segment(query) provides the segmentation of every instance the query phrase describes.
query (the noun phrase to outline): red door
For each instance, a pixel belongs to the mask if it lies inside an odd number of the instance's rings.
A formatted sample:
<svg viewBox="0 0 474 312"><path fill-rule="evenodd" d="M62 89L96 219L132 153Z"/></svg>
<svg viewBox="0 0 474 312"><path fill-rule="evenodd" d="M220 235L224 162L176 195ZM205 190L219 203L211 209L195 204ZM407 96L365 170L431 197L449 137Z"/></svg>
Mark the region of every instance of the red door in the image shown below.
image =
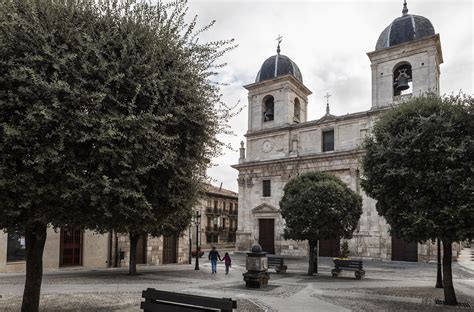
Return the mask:
<svg viewBox="0 0 474 312"><path fill-rule="evenodd" d="M163 259L162 263L165 264L173 263L177 263L177 240L175 236L164 236L163 239Z"/></svg>
<svg viewBox="0 0 474 312"><path fill-rule="evenodd" d="M61 229L60 236L60 266L82 266L83 235L83 230L77 229L65 228L67 229Z"/></svg>
<svg viewBox="0 0 474 312"><path fill-rule="evenodd" d="M143 235L141 235L137 243L136 258L136 264L146 264L147 262L147 237Z"/></svg>

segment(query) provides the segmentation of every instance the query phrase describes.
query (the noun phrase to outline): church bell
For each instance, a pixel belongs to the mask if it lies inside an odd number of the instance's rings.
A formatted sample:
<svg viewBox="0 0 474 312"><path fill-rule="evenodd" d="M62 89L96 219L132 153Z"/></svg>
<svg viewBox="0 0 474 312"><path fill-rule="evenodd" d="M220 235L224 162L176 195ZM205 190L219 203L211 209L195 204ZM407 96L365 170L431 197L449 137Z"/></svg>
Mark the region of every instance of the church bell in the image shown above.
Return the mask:
<svg viewBox="0 0 474 312"><path fill-rule="evenodd" d="M273 109L271 107L270 108L269 107L265 113L265 118L268 120L273 120L273 114L274 116Z"/></svg>
<svg viewBox="0 0 474 312"><path fill-rule="evenodd" d="M407 75L406 70L400 70L399 73L399 75L396 82L396 88L398 91L402 91L408 89L409 89L408 79L411 78Z"/></svg>

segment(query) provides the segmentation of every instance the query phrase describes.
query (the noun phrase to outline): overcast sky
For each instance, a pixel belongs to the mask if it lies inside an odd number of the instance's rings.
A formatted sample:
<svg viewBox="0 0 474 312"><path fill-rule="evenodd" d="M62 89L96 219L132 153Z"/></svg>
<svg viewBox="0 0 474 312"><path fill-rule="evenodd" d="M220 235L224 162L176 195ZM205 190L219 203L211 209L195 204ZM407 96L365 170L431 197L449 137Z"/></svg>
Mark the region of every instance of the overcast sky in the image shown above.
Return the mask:
<svg viewBox="0 0 474 312"><path fill-rule="evenodd" d="M238 162L238 146L247 130L247 92L242 86L254 82L257 72L265 59L276 53L276 36L282 35L281 53L291 58L300 68L304 83L313 93L309 98L308 120L318 119L325 114L325 100L323 96L328 92L332 95L330 99L331 113L338 115L371 109L371 78L370 63L366 53L374 50L379 35L392 20L401 15L403 0L353 1L320 1L212 0L189 0L190 16L197 14L200 23L205 24L212 20L216 20L215 26L202 36L203 40L235 39L239 47L223 58L229 64L216 79L230 85L222 89L223 99L229 104L240 102L244 108L241 114L233 119L230 124L236 136L222 136L222 140L232 145L236 151L224 150L224 155L213 160L216 166L208 170L208 175L215 179L214 184L218 185L222 182L225 188L237 191L237 171L229 166ZM444 62L441 66L441 93L457 93L461 90L466 93L474 94L473 59L473 23L474 9L472 0L451 1L408 0L409 14L421 15L431 20L436 32L440 34Z"/></svg>

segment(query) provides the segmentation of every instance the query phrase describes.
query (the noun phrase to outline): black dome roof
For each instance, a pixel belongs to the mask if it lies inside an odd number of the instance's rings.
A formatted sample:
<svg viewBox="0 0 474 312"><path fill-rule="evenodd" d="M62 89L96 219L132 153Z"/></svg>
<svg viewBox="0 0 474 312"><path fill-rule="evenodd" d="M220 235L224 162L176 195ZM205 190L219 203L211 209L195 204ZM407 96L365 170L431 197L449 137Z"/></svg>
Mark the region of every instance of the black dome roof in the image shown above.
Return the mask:
<svg viewBox="0 0 474 312"><path fill-rule="evenodd" d="M403 16L397 18L389 25L384 30L379 37L376 46L376 50L378 50L390 47L407 42L431 36L435 34L434 28L431 22L426 18L422 16L407 14L408 10L405 2L403 10Z"/></svg>
<svg viewBox="0 0 474 312"><path fill-rule="evenodd" d="M268 58L262 65L257 75L255 82L259 82L275 78L275 77L284 75L291 74L297 79L301 82L303 82L302 76L300 71L297 65L288 57L284 55L278 54Z"/></svg>

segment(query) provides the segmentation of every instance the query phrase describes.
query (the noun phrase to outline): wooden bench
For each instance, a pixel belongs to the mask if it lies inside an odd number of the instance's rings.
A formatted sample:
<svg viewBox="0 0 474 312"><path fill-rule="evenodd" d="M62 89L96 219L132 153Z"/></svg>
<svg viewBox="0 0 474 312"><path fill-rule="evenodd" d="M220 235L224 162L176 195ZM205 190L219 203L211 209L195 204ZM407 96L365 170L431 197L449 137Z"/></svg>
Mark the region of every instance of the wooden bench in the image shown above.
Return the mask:
<svg viewBox="0 0 474 312"><path fill-rule="evenodd" d="M335 259L334 261L335 265L335 269L331 269L333 270L331 272L333 277L339 277L341 272L341 271L346 270L351 271L355 271L355 278L359 280L360 280L365 276L365 272L363 269L363 264L362 260L349 260Z"/></svg>
<svg viewBox="0 0 474 312"><path fill-rule="evenodd" d="M229 298L221 298L223 299L208 297L177 293L157 290L149 288L142 292L142 298L146 298L144 302L142 300L140 307L145 312L183 312L212 311L231 312L237 308L237 302Z"/></svg>
<svg viewBox="0 0 474 312"><path fill-rule="evenodd" d="M279 273L286 273L287 267L288 266L284 265L284 259L280 257L267 257L268 268L275 268L276 272Z"/></svg>

